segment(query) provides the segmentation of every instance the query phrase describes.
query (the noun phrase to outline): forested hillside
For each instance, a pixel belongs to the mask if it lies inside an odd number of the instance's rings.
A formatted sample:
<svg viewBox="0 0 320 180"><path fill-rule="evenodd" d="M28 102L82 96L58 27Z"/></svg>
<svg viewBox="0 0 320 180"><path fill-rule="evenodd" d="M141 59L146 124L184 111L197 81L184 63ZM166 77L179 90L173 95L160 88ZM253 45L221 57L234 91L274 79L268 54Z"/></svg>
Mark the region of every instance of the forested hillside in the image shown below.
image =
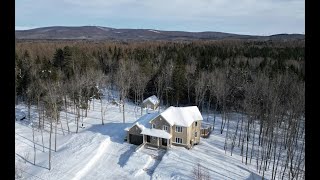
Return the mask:
<svg viewBox="0 0 320 180"><path fill-rule="evenodd" d="M277 173L289 174L290 179L298 178L299 174L304 174L304 145L305 81L305 40L281 41L258 41L225 40L217 41L169 42L164 41L150 42L132 42L128 43L114 42L72 41L22 41L16 42L15 72L16 76L16 103L24 102L29 106L34 105L43 110L50 121L59 122L59 111L63 109L70 103L75 106L79 122L80 110L86 111L91 98L100 99L99 87L108 87L119 91L123 110L126 102L129 98L137 104L150 95L154 94L159 97L162 105L169 106L176 106L197 105L203 113L222 113L222 122L220 127L214 127L222 132L228 131L229 121L229 113L241 113L247 117L238 121L236 131L227 133L226 140L233 142L230 147L225 146L225 150L232 152L235 145L241 148L244 163L251 162L253 152L258 157L257 170L263 172L268 168L272 168L272 177L275 178ZM259 136L257 143L253 137ZM126 120L123 112L123 123ZM260 131L255 131L258 126Z"/></svg>

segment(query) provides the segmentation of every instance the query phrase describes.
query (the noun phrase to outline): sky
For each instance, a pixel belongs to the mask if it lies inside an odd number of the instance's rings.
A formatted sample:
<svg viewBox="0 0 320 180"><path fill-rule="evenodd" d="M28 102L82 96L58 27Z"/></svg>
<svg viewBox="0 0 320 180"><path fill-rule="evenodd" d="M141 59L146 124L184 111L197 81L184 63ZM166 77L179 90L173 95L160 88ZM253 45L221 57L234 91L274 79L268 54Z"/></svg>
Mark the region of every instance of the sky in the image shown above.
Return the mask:
<svg viewBox="0 0 320 180"><path fill-rule="evenodd" d="M305 34L305 0L15 0L15 25L17 30L22 30L40 27L55 26L100 26L116 28L149 29L165 30L188 31L192 32L211 31L253 35L269 35L283 33L294 33Z"/></svg>

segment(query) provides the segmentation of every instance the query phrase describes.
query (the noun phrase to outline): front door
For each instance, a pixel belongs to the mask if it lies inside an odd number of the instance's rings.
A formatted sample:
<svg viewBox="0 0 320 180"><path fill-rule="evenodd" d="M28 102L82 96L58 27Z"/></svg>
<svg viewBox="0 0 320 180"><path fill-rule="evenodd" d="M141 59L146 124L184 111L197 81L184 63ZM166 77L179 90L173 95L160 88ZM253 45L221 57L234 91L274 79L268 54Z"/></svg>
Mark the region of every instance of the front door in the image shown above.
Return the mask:
<svg viewBox="0 0 320 180"><path fill-rule="evenodd" d="M150 137L151 136L147 135L147 142L150 143Z"/></svg>
<svg viewBox="0 0 320 180"><path fill-rule="evenodd" d="M167 146L167 139L162 138L162 144L163 146Z"/></svg>

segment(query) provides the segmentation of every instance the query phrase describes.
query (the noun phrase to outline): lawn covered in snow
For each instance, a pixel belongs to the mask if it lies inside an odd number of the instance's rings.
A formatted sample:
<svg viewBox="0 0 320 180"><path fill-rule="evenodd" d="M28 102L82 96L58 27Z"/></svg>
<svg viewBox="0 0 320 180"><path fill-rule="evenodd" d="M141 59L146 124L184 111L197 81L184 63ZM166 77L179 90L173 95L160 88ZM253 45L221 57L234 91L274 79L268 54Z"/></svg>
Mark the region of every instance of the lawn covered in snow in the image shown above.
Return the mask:
<svg viewBox="0 0 320 180"><path fill-rule="evenodd" d="M32 127L30 121L27 119L15 121L15 158L17 171L22 175L21 179L45 179L60 180L93 179L95 180L102 179L193 179L193 168L199 163L208 171L211 179L261 179L261 175L257 174L255 163L246 165L240 161L243 159L235 151L231 157L230 152L225 153L224 148L223 149L226 130L221 135L219 130L221 118L218 114L216 118L216 128L207 139L201 138L200 144L189 150L183 147L172 146L172 148L166 151L158 151L142 148L136 151L137 146L128 143L124 141L126 135L125 128L131 125L134 121L140 117L140 108L129 102L125 107L126 123L123 124L122 113L117 105L110 103L104 98L102 106L106 110L104 120L104 125L101 124L101 106L100 101L96 100L90 106L87 117L83 119L84 128L79 128L79 132L75 134L76 130L75 116L71 109L68 110L66 120L66 112L61 112L61 118L62 124L58 124L57 139L57 149L54 153L54 130L52 136L52 169L48 170L49 131L50 125L46 123L45 128L42 132L37 128L35 132L36 150L36 165L32 164L34 155L32 136ZM27 116L27 106L20 104L15 107L18 112L24 112ZM36 107L31 107L31 116L37 123L38 115ZM71 132L68 134L66 122L68 120ZM266 172L265 177L270 180L270 173ZM207 115L203 114L204 121L207 121ZM209 117L209 122L213 120L212 113ZM42 135L43 133L43 138L44 148L42 145Z"/></svg>

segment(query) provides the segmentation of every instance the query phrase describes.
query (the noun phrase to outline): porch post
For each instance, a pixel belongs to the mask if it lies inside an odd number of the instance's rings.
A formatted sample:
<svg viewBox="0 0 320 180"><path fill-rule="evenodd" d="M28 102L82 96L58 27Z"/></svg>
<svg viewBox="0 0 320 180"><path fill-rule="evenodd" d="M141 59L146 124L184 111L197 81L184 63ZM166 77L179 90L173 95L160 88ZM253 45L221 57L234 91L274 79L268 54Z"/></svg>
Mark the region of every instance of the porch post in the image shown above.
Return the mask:
<svg viewBox="0 0 320 180"><path fill-rule="evenodd" d="M145 135L143 133L143 143L145 143Z"/></svg>
<svg viewBox="0 0 320 180"><path fill-rule="evenodd" d="M167 139L167 148L168 150L169 143L169 139Z"/></svg>
<svg viewBox="0 0 320 180"><path fill-rule="evenodd" d="M130 143L130 139L129 130L127 133L127 142Z"/></svg>
<svg viewBox="0 0 320 180"><path fill-rule="evenodd" d="M159 137L157 137L157 145L159 148Z"/></svg>

